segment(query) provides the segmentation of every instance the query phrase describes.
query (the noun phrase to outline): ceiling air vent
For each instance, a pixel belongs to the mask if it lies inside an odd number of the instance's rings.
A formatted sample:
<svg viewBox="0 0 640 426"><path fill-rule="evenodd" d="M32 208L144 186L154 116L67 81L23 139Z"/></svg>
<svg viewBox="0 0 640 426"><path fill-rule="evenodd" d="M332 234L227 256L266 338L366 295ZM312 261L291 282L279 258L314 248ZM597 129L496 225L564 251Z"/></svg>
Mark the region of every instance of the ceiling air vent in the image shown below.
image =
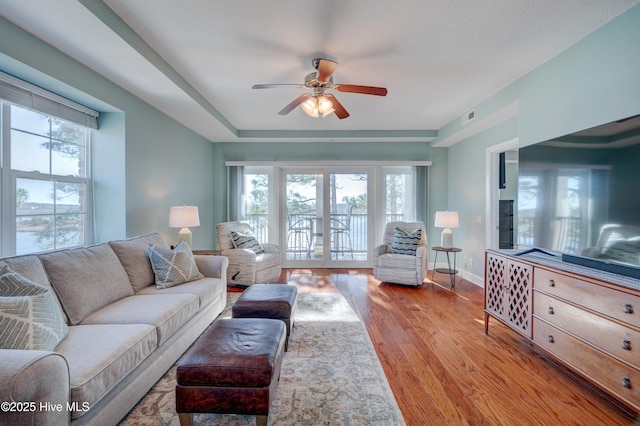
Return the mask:
<svg viewBox="0 0 640 426"><path fill-rule="evenodd" d="M476 114L475 109L472 109L472 110L462 116L461 121L463 126L474 119Z"/></svg>

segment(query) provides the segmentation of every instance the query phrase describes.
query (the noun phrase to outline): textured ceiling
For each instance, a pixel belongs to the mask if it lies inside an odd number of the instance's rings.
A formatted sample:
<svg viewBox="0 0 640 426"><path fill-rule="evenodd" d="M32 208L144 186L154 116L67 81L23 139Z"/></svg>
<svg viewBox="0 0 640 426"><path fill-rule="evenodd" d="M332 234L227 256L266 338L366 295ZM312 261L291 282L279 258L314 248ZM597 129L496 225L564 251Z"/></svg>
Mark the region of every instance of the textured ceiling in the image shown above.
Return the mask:
<svg viewBox="0 0 640 426"><path fill-rule="evenodd" d="M218 1L196 0L1 0L0 12L5 18L41 38L212 141L398 140L431 141L438 129L638 3L640 0L542 0L532 1L500 0L393 0L328 0ZM342 121L333 115L323 119L309 118L298 107L285 117L276 113L305 90L296 88L251 90L253 83L303 83L305 74L313 71L311 61L314 57L325 57L339 62L333 82L388 87L386 98L341 92L336 95L352 116Z"/></svg>

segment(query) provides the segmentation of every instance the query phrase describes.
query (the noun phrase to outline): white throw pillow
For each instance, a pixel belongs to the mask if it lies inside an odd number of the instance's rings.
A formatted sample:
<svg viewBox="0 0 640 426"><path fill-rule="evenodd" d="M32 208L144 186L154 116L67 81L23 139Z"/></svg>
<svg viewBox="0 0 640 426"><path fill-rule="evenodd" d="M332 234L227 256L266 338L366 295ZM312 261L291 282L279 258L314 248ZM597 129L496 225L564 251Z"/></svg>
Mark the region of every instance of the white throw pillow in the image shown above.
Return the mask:
<svg viewBox="0 0 640 426"><path fill-rule="evenodd" d="M155 276L155 281L156 287L160 289L167 288L183 283L200 279L204 277L197 268L193 254L189 246L186 241L182 241L172 250L167 248L151 245L149 247L149 256Z"/></svg>
<svg viewBox="0 0 640 426"><path fill-rule="evenodd" d="M0 349L53 350L68 333L68 326L64 321L62 313L51 290L33 282L12 270L5 263L0 263Z"/></svg>

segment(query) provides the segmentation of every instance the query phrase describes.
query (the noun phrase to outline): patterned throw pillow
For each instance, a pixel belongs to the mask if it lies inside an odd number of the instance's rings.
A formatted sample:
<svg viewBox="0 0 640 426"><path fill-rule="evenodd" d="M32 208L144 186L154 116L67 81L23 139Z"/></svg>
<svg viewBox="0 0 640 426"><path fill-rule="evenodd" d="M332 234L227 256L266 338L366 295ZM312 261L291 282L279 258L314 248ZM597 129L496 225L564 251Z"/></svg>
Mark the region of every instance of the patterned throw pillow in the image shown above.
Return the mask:
<svg viewBox="0 0 640 426"><path fill-rule="evenodd" d="M151 245L149 247L149 256L154 273L156 287L160 289L167 288L187 282L196 280L204 277L197 268L193 254L189 246L186 241L182 241L172 250L168 248Z"/></svg>
<svg viewBox="0 0 640 426"><path fill-rule="evenodd" d="M10 269L6 264L0 263L0 349L53 350L57 345L68 333L68 327L65 323L62 314L51 290L35 283Z"/></svg>
<svg viewBox="0 0 640 426"><path fill-rule="evenodd" d="M254 236L250 235L242 234L235 231L231 231L231 234L234 246L238 249L248 249L254 251L258 255L264 253L264 250L260 243L256 240Z"/></svg>
<svg viewBox="0 0 640 426"><path fill-rule="evenodd" d="M416 252L421 240L421 229L417 229L410 233L400 228L396 227L394 231L394 238L392 244L392 253L397 254L416 256Z"/></svg>

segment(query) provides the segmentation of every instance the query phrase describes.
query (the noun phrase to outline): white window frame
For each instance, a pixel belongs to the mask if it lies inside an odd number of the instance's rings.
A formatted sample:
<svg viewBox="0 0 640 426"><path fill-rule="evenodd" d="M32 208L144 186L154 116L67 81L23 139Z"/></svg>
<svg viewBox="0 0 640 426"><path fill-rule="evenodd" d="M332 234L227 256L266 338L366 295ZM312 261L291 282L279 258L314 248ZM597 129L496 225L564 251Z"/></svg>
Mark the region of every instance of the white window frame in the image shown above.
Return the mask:
<svg viewBox="0 0 640 426"><path fill-rule="evenodd" d="M56 181L72 183L81 183L85 185L84 216L85 216L83 233L84 239L78 246L88 244L93 241L93 184L91 167L92 163L92 133L89 129L86 140L86 155L85 168L86 172L84 177L56 175L37 171L26 171L14 170L10 167L11 151L11 103L0 100L0 196L2 207L0 211L0 257L12 256L17 254L16 239L17 226L16 203L16 181L21 178L45 181ZM44 112L36 111L50 117L52 116ZM13 104L21 108L26 108L21 105ZM68 245L63 248L70 248Z"/></svg>

